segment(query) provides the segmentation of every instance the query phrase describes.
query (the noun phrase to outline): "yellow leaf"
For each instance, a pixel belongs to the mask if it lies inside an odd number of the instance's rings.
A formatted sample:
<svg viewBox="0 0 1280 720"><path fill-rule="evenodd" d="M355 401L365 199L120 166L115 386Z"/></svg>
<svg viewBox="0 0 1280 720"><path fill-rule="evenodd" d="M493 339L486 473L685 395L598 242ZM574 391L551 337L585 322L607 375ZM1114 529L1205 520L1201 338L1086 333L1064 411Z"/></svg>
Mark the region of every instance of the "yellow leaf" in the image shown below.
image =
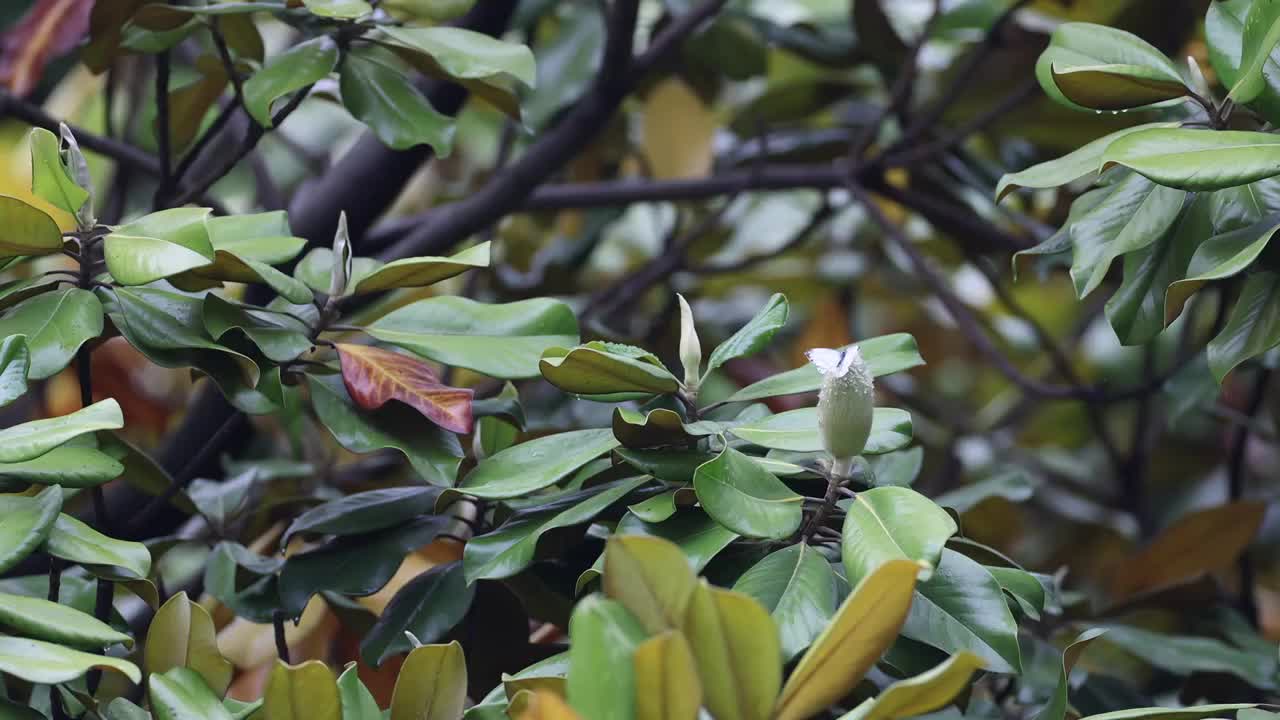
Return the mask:
<svg viewBox="0 0 1280 720"><path fill-rule="evenodd" d="M633 614L651 634L680 626L685 618L686 611L697 584L697 580L684 553L675 544L660 538L648 536L616 536L609 539L604 556L603 588L607 596L617 600Z"/></svg>
<svg viewBox="0 0 1280 720"><path fill-rule="evenodd" d="M719 124L713 113L685 82L676 77L669 77L656 85L647 96L643 114L643 150L654 179L699 178L709 174L714 156L712 140Z"/></svg>
<svg viewBox="0 0 1280 720"><path fill-rule="evenodd" d="M1259 529L1266 507L1262 502L1244 501L1225 505L1184 516L1160 534L1144 549L1118 565L1111 574L1111 592L1117 601L1145 592L1170 586L1230 566L1249 544Z"/></svg>
<svg viewBox="0 0 1280 720"><path fill-rule="evenodd" d="M782 657L778 630L768 613L756 600L743 594L710 586L704 580L697 587L690 601L682 630L692 648L707 707L718 720L764 720L769 717L781 683Z"/></svg>
<svg viewBox="0 0 1280 720"><path fill-rule="evenodd" d="M335 677L327 665L317 660L313 660L292 667L279 660L272 670L264 695L263 715L270 720L341 720L341 701Z"/></svg>
<svg viewBox="0 0 1280 720"><path fill-rule="evenodd" d="M458 720L462 715L466 701L467 677L464 655L460 644L455 641L445 645L426 645L413 649L405 660L393 691L390 720Z"/></svg>
<svg viewBox="0 0 1280 720"><path fill-rule="evenodd" d="M219 651L212 618L203 607L190 601L185 592L180 592L172 597L158 610L149 627L144 648L144 664L148 673L157 674L178 667L187 667L199 673L212 690L220 697L225 693L232 679L233 666Z"/></svg>
<svg viewBox="0 0 1280 720"><path fill-rule="evenodd" d="M893 683L876 697L865 701L852 711L842 716L839 720L896 720L930 713L949 702L964 689L973 673L984 664L982 659L967 651L962 651L927 672Z"/></svg>
<svg viewBox="0 0 1280 720"><path fill-rule="evenodd" d="M566 704L562 698L554 693L545 690L533 691L524 690L520 692L512 700L509 710L510 716L516 720L580 720L580 716Z"/></svg>
<svg viewBox="0 0 1280 720"><path fill-rule="evenodd" d="M776 720L801 720L820 712L852 690L895 639L909 611L919 566L915 561L900 559L887 562L862 580L842 605L831 622L806 653L786 683L775 714Z"/></svg>
<svg viewBox="0 0 1280 720"><path fill-rule="evenodd" d="M702 689L698 678L696 662L687 641L680 632L668 631L643 642L637 647L634 655L636 694L636 720L696 720L702 701Z"/></svg>

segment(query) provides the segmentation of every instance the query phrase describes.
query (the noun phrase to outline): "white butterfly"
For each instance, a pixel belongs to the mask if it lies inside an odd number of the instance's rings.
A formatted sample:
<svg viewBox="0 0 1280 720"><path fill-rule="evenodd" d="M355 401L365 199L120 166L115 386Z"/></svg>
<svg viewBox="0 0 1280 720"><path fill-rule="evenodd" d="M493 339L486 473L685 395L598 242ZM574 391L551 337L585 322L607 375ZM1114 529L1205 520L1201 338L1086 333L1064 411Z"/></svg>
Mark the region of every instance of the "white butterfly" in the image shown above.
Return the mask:
<svg viewBox="0 0 1280 720"><path fill-rule="evenodd" d="M817 348L806 351L806 356L824 376L842 377L847 374L854 361L860 359L860 354L856 345L852 345L842 350L823 348Z"/></svg>

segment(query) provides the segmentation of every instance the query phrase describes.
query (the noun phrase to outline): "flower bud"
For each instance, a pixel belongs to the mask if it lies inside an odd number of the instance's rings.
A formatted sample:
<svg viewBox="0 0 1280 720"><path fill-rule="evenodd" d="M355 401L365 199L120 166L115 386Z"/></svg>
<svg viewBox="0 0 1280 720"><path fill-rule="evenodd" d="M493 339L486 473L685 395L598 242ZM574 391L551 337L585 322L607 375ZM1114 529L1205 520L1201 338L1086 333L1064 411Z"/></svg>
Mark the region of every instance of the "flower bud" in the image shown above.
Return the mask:
<svg viewBox="0 0 1280 720"><path fill-rule="evenodd" d="M852 460L863 451L870 436L874 411L874 378L855 345L844 350L818 349L809 350L806 354L822 375L818 406L819 421L824 447L833 459L832 472L838 476L846 475L852 466Z"/></svg>

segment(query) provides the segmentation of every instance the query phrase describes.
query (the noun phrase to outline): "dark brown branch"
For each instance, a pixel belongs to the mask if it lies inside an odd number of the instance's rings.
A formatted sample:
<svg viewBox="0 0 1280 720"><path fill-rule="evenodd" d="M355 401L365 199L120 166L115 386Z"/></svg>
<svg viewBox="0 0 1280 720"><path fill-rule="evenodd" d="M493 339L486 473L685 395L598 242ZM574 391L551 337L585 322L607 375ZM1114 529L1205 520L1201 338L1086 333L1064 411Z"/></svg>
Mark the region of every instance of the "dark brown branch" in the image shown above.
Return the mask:
<svg viewBox="0 0 1280 720"><path fill-rule="evenodd" d="M121 164L156 176L160 175L160 162L155 156L133 145L95 134L75 125L68 124L78 143L82 148L102 154ZM23 101L5 90L0 90L0 116L12 117L33 126L46 129L57 134L60 121L46 113L39 106Z"/></svg>
<svg viewBox="0 0 1280 720"><path fill-rule="evenodd" d="M166 50L156 55L155 86L155 101L157 113L155 125L159 163L159 182L154 196L153 205L156 209L162 209L166 197L170 192L172 178L172 162L171 133L169 103L170 52Z"/></svg>
<svg viewBox="0 0 1280 720"><path fill-rule="evenodd" d="M1247 451L1250 434L1249 424L1242 424L1236 428L1232 439L1228 464L1228 484L1229 496L1232 501L1239 501L1246 496ZM1258 610L1256 596L1256 572L1247 547L1241 554L1238 563L1241 585L1238 608L1256 628L1258 624ZM1265 400L1267 387L1273 371L1261 367L1252 385L1244 415L1251 421L1260 410Z"/></svg>

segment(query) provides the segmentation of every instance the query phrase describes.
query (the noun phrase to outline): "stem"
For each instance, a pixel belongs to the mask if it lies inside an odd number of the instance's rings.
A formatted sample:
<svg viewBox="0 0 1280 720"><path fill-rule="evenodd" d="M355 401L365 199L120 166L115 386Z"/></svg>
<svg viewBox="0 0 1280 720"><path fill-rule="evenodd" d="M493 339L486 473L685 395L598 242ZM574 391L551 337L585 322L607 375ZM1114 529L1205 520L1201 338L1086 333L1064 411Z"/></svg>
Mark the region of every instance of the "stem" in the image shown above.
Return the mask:
<svg viewBox="0 0 1280 720"><path fill-rule="evenodd" d="M57 603L60 602L60 593L61 575L63 567L62 559L50 556L50 561L48 577L48 590L47 599L51 602Z"/></svg>
<svg viewBox="0 0 1280 720"><path fill-rule="evenodd" d="M833 461L831 472L827 479L827 488L822 502L802 531L801 536L803 542L809 542L814 534L824 527L827 518L835 507L841 490L850 479L852 467L852 458L845 458Z"/></svg>
<svg viewBox="0 0 1280 720"><path fill-rule="evenodd" d="M171 192L172 172L171 137L169 119L169 101L168 92L170 73L170 53L166 50L156 56L155 97L157 111L156 126L158 157L160 166L159 181L153 202L157 208L161 207L166 196Z"/></svg>
<svg viewBox="0 0 1280 720"><path fill-rule="evenodd" d="M1246 489L1246 453L1250 432L1249 425L1241 425L1236 428L1230 449L1228 479L1229 498L1233 501L1238 501L1244 497ZM1241 553L1238 563L1241 579L1241 586L1238 608L1254 627L1258 627L1258 609L1255 595L1256 575L1251 556L1247 548ZM1260 410L1265 397L1266 389L1272 373L1269 369L1261 368L1253 384L1252 391L1244 414L1251 420Z"/></svg>
<svg viewBox="0 0 1280 720"><path fill-rule="evenodd" d="M284 623L285 615L282 610L277 610L273 615L273 622L275 643L279 659L285 663L290 664L290 658L289 649L286 641Z"/></svg>

